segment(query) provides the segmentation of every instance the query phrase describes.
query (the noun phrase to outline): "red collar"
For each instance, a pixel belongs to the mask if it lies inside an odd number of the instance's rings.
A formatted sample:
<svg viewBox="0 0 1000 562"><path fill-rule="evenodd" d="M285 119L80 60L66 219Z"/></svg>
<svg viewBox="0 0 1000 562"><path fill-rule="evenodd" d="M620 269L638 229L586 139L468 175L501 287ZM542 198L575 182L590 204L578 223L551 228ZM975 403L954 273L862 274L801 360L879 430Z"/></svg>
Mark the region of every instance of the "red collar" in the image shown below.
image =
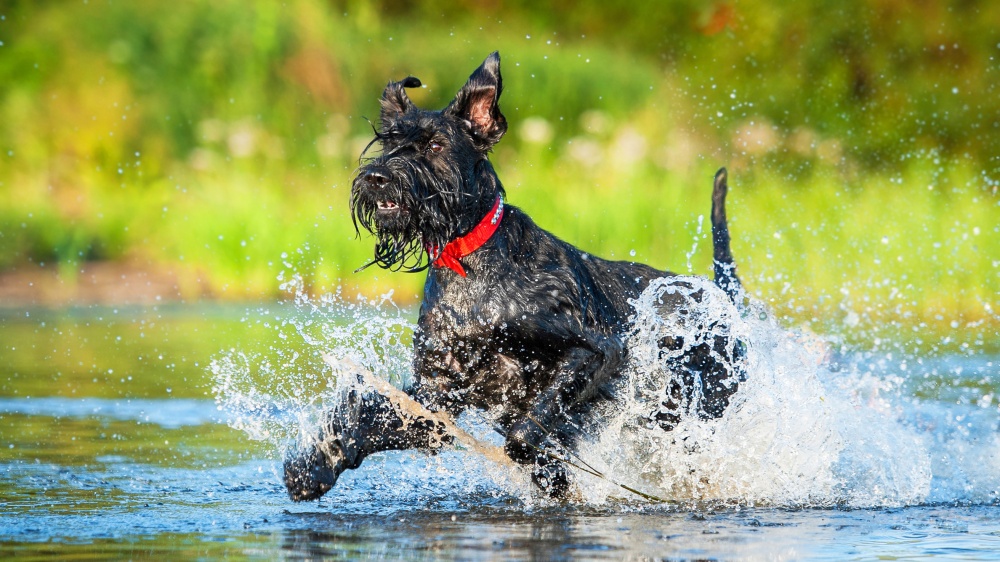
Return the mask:
<svg viewBox="0 0 1000 562"><path fill-rule="evenodd" d="M467 234L453 240L443 247L439 255L432 264L437 267L448 267L463 277L466 277L466 272L459 260L479 249L496 231L502 218L504 209L501 195L498 194L495 204L489 213ZM436 248L427 248L428 254L433 256Z"/></svg>

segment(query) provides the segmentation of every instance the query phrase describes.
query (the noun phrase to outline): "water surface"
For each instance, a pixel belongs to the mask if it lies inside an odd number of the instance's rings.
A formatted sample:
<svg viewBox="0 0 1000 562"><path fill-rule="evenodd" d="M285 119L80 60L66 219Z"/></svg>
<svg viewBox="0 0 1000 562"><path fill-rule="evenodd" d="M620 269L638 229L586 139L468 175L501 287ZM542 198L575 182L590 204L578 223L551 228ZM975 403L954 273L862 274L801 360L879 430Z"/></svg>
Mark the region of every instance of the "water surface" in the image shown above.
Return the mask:
<svg viewBox="0 0 1000 562"><path fill-rule="evenodd" d="M757 501L683 501L655 505L608 493L572 504L554 504L532 496L526 478L454 450L432 457L414 452L378 454L344 477L322 501L296 505L287 499L280 479L280 425L287 411L258 412L256 418L218 398L219 381L209 365L221 357L245 357L248 365L269 364L271 371L253 370L255 380L240 380L239 391L272 392L276 398L284 387L267 376L283 372L293 383L324 389L323 373L307 378L309 345L298 334L322 339L328 317L294 305L249 312L242 308L181 306L138 309L95 308L52 312L38 310L3 312L0 326L0 551L27 558L114 556L281 558L635 559L645 557L740 559L992 559L1000 549L997 357L954 355L913 359L901 369L899 356L857 353L837 358L841 367L821 372L838 380L821 385L830 396L847 381L857 384L862 401L849 402L862 418L877 420L868 404L900 429L888 433L871 426L872 443L842 445L830 473L842 479L812 502L762 501L769 483L756 481ZM915 441L897 444L907 452L926 451L929 479L917 502L875 485L904 480L900 474L842 478L856 469L891 471L902 463L875 462L886 454L879 439L899 435ZM408 344L392 313L379 329L368 322L370 332L397 334L382 343L382 353ZM867 488L859 507L844 482ZM801 491L817 485L814 477L780 489ZM337 325L359 330L349 317ZM607 483L588 482L596 490Z"/></svg>

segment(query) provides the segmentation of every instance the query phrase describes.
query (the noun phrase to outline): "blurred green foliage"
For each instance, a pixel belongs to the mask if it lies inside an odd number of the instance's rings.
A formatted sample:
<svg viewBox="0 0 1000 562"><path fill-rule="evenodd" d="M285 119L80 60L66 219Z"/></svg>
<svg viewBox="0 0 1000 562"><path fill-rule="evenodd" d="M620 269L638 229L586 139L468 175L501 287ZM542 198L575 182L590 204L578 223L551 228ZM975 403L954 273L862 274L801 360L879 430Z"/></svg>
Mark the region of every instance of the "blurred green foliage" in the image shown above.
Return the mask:
<svg viewBox="0 0 1000 562"><path fill-rule="evenodd" d="M680 272L709 271L708 205L711 173L722 164L731 168L734 249L748 285L795 322L864 321L905 331L968 324L995 340L1000 286L1000 206L1000 3L987 0L903 2L896 0L822 0L808 3L680 1L631 3L501 0L235 2L231 0L27 1L0 2L0 270L58 267L69 278L83 260L115 260L172 266L189 279L193 299L206 285L216 297L259 298L278 293L277 272L293 268L318 288L340 283L369 292L396 288L404 301L419 292L420 277L352 269L368 261L372 245L355 237L346 204L352 171L370 135L381 87L389 80L415 74L428 86L410 95L421 106L442 107L487 53L501 50L505 85L502 107L513 127L493 156L512 201L561 236L598 254L645 261Z"/></svg>

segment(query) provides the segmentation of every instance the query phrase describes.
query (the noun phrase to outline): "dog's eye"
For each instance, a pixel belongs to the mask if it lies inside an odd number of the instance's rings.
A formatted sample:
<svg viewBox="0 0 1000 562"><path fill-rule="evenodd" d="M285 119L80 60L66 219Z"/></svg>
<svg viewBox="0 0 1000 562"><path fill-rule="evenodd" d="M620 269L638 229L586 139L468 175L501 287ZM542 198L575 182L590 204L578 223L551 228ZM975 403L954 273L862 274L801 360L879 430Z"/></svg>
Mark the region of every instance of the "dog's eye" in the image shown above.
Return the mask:
<svg viewBox="0 0 1000 562"><path fill-rule="evenodd" d="M442 152L443 148L443 147L440 143L434 142L433 141L428 144L428 150L434 153L438 153Z"/></svg>

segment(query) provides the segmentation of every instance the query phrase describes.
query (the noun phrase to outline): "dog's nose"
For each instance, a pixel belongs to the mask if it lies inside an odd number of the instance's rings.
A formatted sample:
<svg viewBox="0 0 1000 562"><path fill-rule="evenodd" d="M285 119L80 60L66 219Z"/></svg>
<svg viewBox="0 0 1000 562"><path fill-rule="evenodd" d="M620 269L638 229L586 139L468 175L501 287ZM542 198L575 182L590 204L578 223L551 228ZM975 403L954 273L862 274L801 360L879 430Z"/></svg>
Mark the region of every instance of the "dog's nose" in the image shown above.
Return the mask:
<svg viewBox="0 0 1000 562"><path fill-rule="evenodd" d="M375 187L382 188L387 184L389 180L388 176L376 170L365 172L364 177L366 182Z"/></svg>

